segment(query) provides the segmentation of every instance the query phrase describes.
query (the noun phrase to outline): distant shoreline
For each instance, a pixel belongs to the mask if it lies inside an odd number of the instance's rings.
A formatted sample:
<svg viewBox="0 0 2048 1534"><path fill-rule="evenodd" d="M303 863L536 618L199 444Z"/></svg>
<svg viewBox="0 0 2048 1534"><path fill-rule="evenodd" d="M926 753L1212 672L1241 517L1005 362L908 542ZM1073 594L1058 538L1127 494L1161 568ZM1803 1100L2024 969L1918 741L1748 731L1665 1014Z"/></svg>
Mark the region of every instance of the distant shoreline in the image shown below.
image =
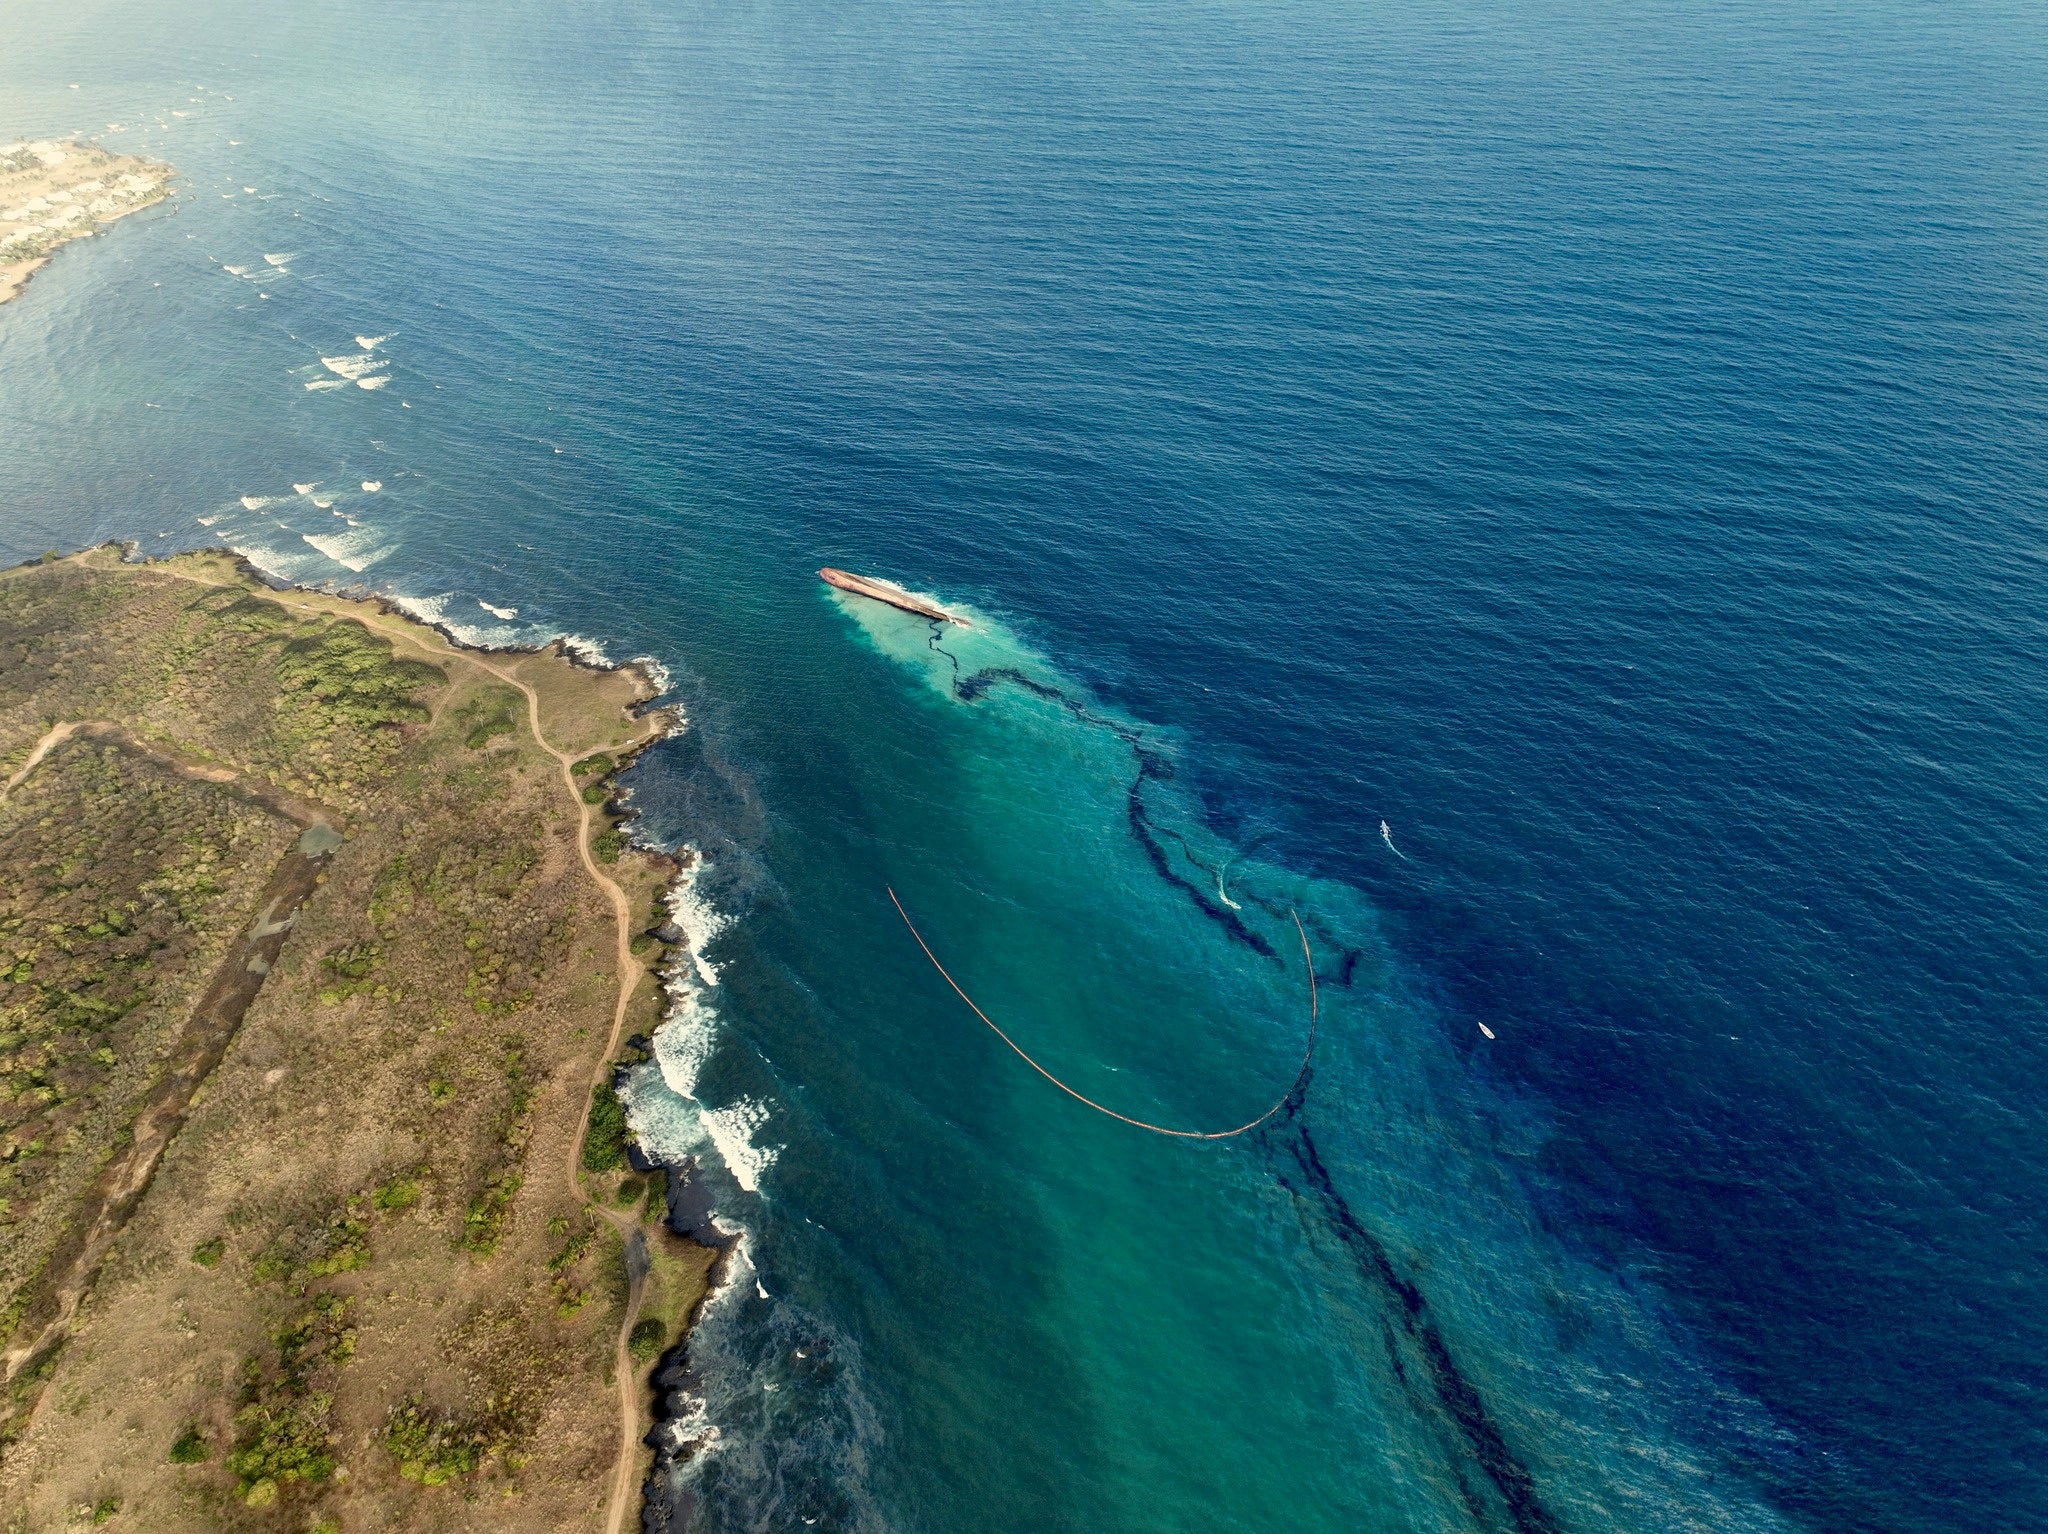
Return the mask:
<svg viewBox="0 0 2048 1534"><path fill-rule="evenodd" d="M0 145L0 305L18 296L35 273L63 246L100 232L119 219L166 200L175 173L170 166L138 156L119 154L86 141L45 139Z"/></svg>

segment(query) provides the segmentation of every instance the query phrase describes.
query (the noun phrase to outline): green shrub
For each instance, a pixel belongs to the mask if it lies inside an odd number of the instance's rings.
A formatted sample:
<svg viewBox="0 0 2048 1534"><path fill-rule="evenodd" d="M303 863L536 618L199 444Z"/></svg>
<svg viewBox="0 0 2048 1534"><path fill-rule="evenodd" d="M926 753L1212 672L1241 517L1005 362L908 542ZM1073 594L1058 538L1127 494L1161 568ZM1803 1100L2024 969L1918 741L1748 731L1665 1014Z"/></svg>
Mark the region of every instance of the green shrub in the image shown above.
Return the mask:
<svg viewBox="0 0 2048 1534"><path fill-rule="evenodd" d="M253 1355L245 1362L238 1409L234 1418L236 1437L225 1464L237 1480L237 1493L249 1507L269 1506L291 1483L325 1481L335 1470L330 1423L333 1375L353 1357L357 1333L348 1324L351 1301L341 1296L320 1293L294 1321L272 1334L274 1354L269 1364Z"/></svg>
<svg viewBox="0 0 2048 1534"><path fill-rule="evenodd" d="M226 1243L223 1237L215 1236L203 1241L194 1247L191 1253L191 1261L202 1268L211 1269L219 1264L225 1252Z"/></svg>
<svg viewBox="0 0 2048 1534"><path fill-rule="evenodd" d="M236 1415L241 1434L237 1447L227 1458L227 1468L238 1478L240 1494L249 1506L262 1506L274 1501L280 1486L296 1481L316 1482L328 1479L335 1467L328 1424L331 1396L318 1394L307 1397L249 1403Z"/></svg>
<svg viewBox="0 0 2048 1534"><path fill-rule="evenodd" d="M610 790L604 782L594 782L583 787L580 792L581 801L588 805L601 805L608 799Z"/></svg>
<svg viewBox="0 0 2048 1534"><path fill-rule="evenodd" d="M203 1463L211 1457L211 1446L199 1424L193 1423L186 1426L173 1441L169 1451L169 1458L173 1463L185 1465Z"/></svg>
<svg viewBox="0 0 2048 1534"><path fill-rule="evenodd" d="M592 773L609 774L615 770L616 762L609 754L598 752L584 758L573 764L572 772L579 776Z"/></svg>
<svg viewBox="0 0 2048 1534"><path fill-rule="evenodd" d="M663 1351L667 1344L667 1329L660 1317L648 1316L637 1321L628 1337L628 1352L634 1362L643 1366L649 1363Z"/></svg>
<svg viewBox="0 0 2048 1534"><path fill-rule="evenodd" d="M430 712L413 697L419 687L446 681L440 669L425 662L395 657L390 642L371 634L360 622L346 619L324 624L287 644L277 663L277 674L286 689L316 699L327 717L367 728L406 722L425 722Z"/></svg>
<svg viewBox="0 0 2048 1534"><path fill-rule="evenodd" d="M626 1148L629 1131L624 1106L608 1083L594 1087L582 1151L582 1163L586 1171L597 1174L622 1170L628 1165Z"/></svg>
<svg viewBox="0 0 2048 1534"><path fill-rule="evenodd" d="M465 1214L464 1231L461 1241L462 1248L476 1255L487 1256L495 1253L502 1235L510 1204L522 1181L517 1171L506 1171L493 1178L470 1203Z"/></svg>
<svg viewBox="0 0 2048 1534"><path fill-rule="evenodd" d="M402 1173L374 1190L371 1200L373 1206L380 1211L396 1213L410 1209L417 1203L421 1193L421 1182L415 1173Z"/></svg>
<svg viewBox="0 0 2048 1534"><path fill-rule="evenodd" d="M479 722L466 735L465 744L471 749L481 749L497 736L513 733L515 726L508 713L497 713Z"/></svg>
<svg viewBox="0 0 2048 1534"><path fill-rule="evenodd" d="M614 827L599 833L592 841L592 851L599 861L608 864L616 863L625 845L624 835Z"/></svg>
<svg viewBox="0 0 2048 1534"><path fill-rule="evenodd" d="M438 1486L475 1471L494 1446L489 1436L475 1425L454 1421L428 1409L419 1397L411 1397L394 1410L381 1437L384 1447L397 1460L400 1476L423 1486Z"/></svg>
<svg viewBox="0 0 2048 1534"><path fill-rule="evenodd" d="M278 1282L291 1277L296 1265L289 1250L282 1243L269 1246L253 1260L250 1271L253 1279L260 1283Z"/></svg>
<svg viewBox="0 0 2048 1534"><path fill-rule="evenodd" d="M548 1261L547 1270L552 1276L560 1276L581 1261L595 1238L596 1231L594 1226L587 1225L584 1230L568 1238L563 1247ZM550 1222L550 1230L554 1231L554 1222Z"/></svg>
<svg viewBox="0 0 2048 1534"><path fill-rule="evenodd" d="M383 966L383 945L372 940L332 947L320 960L321 968L335 980L333 984L322 988L317 996L321 1003L330 1005L374 989L374 976Z"/></svg>
<svg viewBox="0 0 2048 1534"><path fill-rule="evenodd" d="M319 1252L305 1264L305 1274L313 1279L361 1269L369 1260L369 1231L366 1223L351 1213L345 1212L333 1218L321 1235Z"/></svg>

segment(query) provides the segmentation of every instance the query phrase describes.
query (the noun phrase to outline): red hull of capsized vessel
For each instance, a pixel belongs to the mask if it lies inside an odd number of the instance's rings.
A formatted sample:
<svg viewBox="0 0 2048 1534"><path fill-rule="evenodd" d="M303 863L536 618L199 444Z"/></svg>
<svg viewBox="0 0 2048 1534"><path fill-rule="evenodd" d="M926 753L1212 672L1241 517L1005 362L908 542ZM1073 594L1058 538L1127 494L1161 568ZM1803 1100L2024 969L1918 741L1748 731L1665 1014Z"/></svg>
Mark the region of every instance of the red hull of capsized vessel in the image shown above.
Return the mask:
<svg viewBox="0 0 2048 1534"><path fill-rule="evenodd" d="M821 580L832 586L926 618L971 627L967 620L924 598L914 595L891 583L825 566L818 571Z"/></svg>

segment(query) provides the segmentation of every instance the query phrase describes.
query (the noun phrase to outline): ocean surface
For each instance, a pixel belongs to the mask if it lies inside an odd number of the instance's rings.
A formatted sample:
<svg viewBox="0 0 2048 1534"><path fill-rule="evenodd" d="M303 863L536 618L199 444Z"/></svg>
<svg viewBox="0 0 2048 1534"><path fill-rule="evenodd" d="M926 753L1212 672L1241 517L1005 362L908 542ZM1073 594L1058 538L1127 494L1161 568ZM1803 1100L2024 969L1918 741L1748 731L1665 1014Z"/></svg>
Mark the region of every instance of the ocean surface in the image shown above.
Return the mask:
<svg viewBox="0 0 2048 1534"><path fill-rule="evenodd" d="M578 643L663 664L691 724L634 771L640 835L704 855L678 913L696 940L632 1110L647 1146L693 1173L740 1253L668 1390L652 1529L930 1531L2026 1531L2048 1527L2048 340L2048 17L2036 3L1044 3L187 4L17 0L0 11L0 139L80 131L175 163L182 195L60 255L0 317L0 561L121 537L152 551L228 543L280 578L379 591L475 640ZM1131 1116L1200 1130L1242 1123L1288 1090L1308 1026L1297 913L1319 974L1321 1036L1305 1088L1256 1133L1213 1143L1149 1136L1064 1098L974 1020L912 942L888 889L988 1015L1077 1089ZM971 614L967 632L831 595L820 564L884 574Z"/></svg>

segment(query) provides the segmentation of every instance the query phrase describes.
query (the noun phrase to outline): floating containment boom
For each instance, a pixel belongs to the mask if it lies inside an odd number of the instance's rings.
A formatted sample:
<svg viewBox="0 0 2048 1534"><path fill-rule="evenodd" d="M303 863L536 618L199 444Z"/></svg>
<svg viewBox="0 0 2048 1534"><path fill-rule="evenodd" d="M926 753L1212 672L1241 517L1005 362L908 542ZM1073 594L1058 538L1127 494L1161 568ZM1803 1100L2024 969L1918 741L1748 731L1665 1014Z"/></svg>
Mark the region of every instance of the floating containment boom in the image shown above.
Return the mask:
<svg viewBox="0 0 2048 1534"><path fill-rule="evenodd" d="M883 603L928 619L953 623L965 627L973 627L968 621L926 598L915 595L889 582L855 574L826 566L817 572L824 582L836 588Z"/></svg>

